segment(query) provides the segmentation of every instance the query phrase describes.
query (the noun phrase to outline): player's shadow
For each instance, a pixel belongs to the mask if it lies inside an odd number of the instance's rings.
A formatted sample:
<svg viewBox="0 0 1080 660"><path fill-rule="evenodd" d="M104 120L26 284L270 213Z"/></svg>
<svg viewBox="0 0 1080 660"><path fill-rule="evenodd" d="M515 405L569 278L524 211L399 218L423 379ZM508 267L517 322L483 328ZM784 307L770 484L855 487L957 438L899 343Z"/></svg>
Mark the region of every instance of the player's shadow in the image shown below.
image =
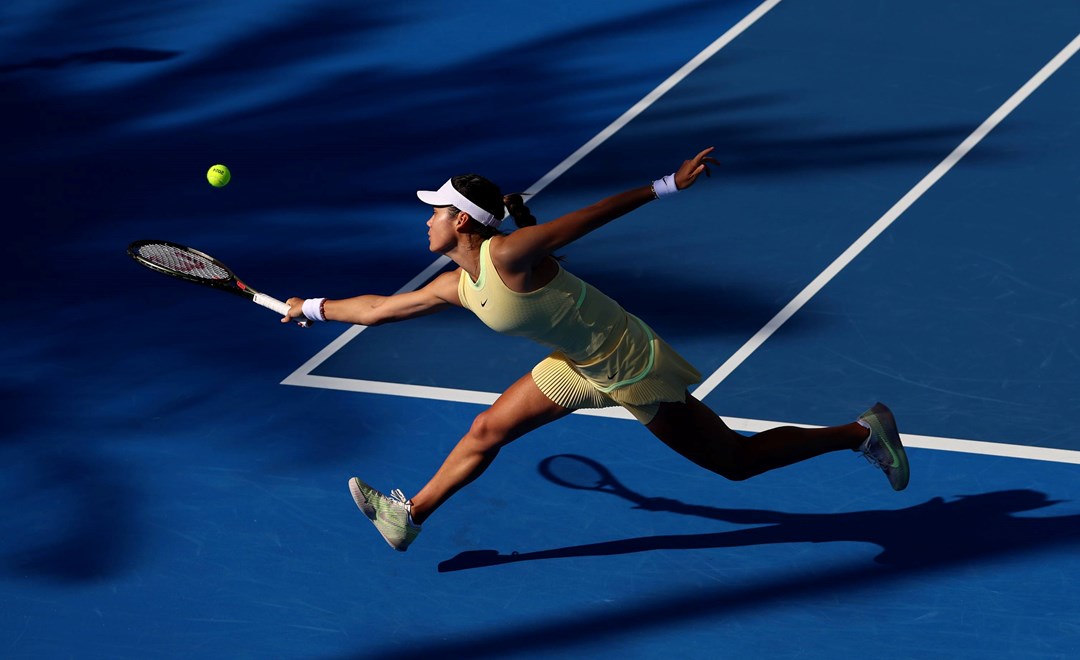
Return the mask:
<svg viewBox="0 0 1080 660"><path fill-rule="evenodd" d="M626 488L603 466L585 457L564 455L546 458L540 465L541 475L559 485L614 494L632 503L635 509L680 514L753 527L703 534L646 536L535 551L503 553L496 550L467 551L439 564L440 573L528 561L628 554L648 551L720 548L781 543L859 541L875 544L883 549L874 562L893 568L919 570L1059 545L1074 545L1080 542L1080 515L1019 517L1013 514L1046 508L1059 502L1038 491L1023 489L960 496L951 502L939 496L906 509L814 514L745 509L733 509L689 504L666 498L651 498ZM576 484L556 474L551 467L557 462L572 466L578 475L589 475Z"/></svg>
<svg viewBox="0 0 1080 660"><path fill-rule="evenodd" d="M767 510L733 509L690 504L671 499L649 497L624 487L603 465L582 456L563 455L546 458L540 465L541 475L564 487L608 493L624 499L640 510L673 513L752 527L708 534L648 536L545 550L505 554L495 550L465 552L439 565L442 572L537 560L616 555L657 550L706 549L781 543L844 541L864 541L882 547L874 562L846 562L771 575L744 585L727 584L639 600L619 608L589 614L577 613L499 630L484 636L412 645L407 652L394 654L399 658L454 657L498 657L510 649L530 648L533 652L561 652L578 644L619 637L628 629L639 631L714 619L730 612L741 612L769 604L821 599L823 594L836 597L853 590L884 587L929 572L1048 549L1071 550L1080 543L1080 515L1046 516L1015 516L1057 504L1044 493L1025 488L957 497L953 502L939 497L906 509L824 514L793 514ZM380 650L367 657L383 657Z"/></svg>

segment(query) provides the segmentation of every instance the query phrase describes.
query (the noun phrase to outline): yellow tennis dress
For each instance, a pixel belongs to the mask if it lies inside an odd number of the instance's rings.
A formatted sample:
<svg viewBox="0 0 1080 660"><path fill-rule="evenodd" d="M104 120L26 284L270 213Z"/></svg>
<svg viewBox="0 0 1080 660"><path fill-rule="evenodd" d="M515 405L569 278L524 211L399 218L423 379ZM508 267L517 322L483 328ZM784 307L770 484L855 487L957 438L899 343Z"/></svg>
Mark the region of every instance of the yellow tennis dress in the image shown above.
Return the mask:
<svg viewBox="0 0 1080 660"><path fill-rule="evenodd" d="M552 281L538 290L526 293L514 292L504 284L491 260L489 239L481 244L479 277L475 281L462 269L458 289L460 302L486 325L499 333L524 337L555 349L553 353L533 368L532 375L539 389L553 402L570 409L623 406L645 425L653 419L661 402L684 402L687 387L700 381L700 373L638 318L628 313L614 300L561 267Z"/></svg>

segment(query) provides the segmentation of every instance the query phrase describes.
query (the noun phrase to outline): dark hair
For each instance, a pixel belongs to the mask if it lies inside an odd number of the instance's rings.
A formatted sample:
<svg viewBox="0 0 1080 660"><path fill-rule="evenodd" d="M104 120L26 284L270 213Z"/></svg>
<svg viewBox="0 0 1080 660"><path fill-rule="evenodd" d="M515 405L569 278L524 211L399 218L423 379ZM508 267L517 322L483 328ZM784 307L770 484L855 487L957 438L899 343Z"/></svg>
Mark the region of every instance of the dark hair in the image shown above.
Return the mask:
<svg viewBox="0 0 1080 660"><path fill-rule="evenodd" d="M518 228L535 225L537 221L523 201L522 195L518 193L509 194L504 197L497 185L484 177L476 174L468 174L452 177L451 182L455 189L472 202L501 220L508 210ZM479 223L474 218L473 223L478 233L485 239L500 233L496 228ZM455 207L450 207L452 214L461 211Z"/></svg>

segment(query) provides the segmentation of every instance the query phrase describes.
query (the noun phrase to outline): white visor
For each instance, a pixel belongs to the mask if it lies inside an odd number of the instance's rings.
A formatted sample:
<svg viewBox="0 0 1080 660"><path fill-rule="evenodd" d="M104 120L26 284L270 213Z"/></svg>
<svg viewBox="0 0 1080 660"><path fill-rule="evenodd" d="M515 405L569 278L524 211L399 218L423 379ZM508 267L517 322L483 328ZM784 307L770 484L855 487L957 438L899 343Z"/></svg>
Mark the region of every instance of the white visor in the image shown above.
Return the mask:
<svg viewBox="0 0 1080 660"><path fill-rule="evenodd" d="M451 180L447 180L437 191L419 190L416 194L421 201L434 207L440 207L453 206L467 213L476 221L488 226L497 227L503 219L496 217L491 213L481 208L468 199L453 187Z"/></svg>

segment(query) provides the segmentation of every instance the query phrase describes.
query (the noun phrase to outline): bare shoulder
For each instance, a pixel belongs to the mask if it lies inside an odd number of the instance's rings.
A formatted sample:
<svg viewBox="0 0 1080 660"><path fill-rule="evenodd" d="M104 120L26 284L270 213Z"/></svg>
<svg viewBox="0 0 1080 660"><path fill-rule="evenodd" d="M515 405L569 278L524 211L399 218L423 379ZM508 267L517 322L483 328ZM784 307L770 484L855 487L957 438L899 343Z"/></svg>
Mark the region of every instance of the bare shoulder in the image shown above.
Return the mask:
<svg viewBox="0 0 1080 660"><path fill-rule="evenodd" d="M457 306L461 306L461 302L458 294L458 287L462 270L460 267L441 274L436 277L423 288L433 295L443 301Z"/></svg>
<svg viewBox="0 0 1080 660"><path fill-rule="evenodd" d="M501 258L506 250L507 245L508 235L498 234L487 240L488 249L492 259Z"/></svg>
<svg viewBox="0 0 1080 660"><path fill-rule="evenodd" d="M530 240L537 227L525 227L517 229L509 235L492 237L489 241L489 252L492 260L499 272L504 274L529 272L537 261L541 260L546 254L537 249L535 241Z"/></svg>

